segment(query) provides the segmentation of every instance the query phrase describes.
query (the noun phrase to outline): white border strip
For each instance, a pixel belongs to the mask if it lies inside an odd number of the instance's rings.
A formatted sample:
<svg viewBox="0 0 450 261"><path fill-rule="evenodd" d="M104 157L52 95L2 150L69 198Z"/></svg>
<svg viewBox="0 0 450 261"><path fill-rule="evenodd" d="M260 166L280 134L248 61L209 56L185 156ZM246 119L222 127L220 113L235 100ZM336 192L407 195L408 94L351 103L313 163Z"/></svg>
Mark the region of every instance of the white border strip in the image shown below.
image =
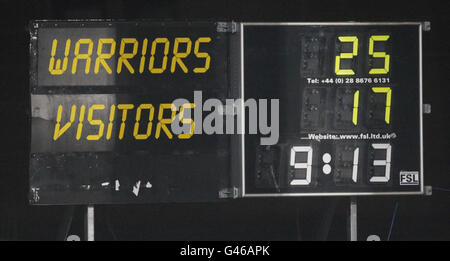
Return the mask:
<svg viewBox="0 0 450 261"><path fill-rule="evenodd" d="M316 25L319 26L323 25L330 26L339 26L358 25L362 26L373 25L422 25L422 22L243 22L242 24L241 22L241 27L249 25L250 26L306 26L312 26Z"/></svg>
<svg viewBox="0 0 450 261"><path fill-rule="evenodd" d="M422 38L423 26L421 23L419 26L419 78L420 86L419 95L420 103L419 101L420 111L420 168L421 192L423 195L424 191L424 178L423 157L423 75L422 54Z"/></svg>
<svg viewBox="0 0 450 261"><path fill-rule="evenodd" d="M241 139L242 145L241 144L242 152L241 150L242 158L242 165L241 163L242 171L242 195L244 198L245 194L245 129L246 131L245 122L245 116L246 116L244 104L244 50L244 25L242 22L240 25L240 45L241 53L240 51L241 61L241 127L243 131L241 135L242 135Z"/></svg>

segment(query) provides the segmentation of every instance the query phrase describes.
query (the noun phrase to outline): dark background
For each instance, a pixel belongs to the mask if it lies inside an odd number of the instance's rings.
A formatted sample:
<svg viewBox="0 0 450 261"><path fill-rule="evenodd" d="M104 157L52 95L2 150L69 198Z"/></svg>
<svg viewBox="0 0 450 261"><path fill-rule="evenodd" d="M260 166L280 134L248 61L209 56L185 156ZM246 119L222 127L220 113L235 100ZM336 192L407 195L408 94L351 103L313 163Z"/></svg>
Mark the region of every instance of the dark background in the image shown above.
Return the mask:
<svg viewBox="0 0 450 261"><path fill-rule="evenodd" d="M147 1L16 1L1 1L0 90L0 240L64 240L67 233L82 235L83 221L83 207L43 206L29 206L27 198L28 188L29 113L28 56L28 21L32 19L105 18L180 20L293 21L431 21L432 30L423 34L424 103L432 103L432 115L424 115L424 138L425 184L434 186L433 196L385 197L359 197L359 240L365 240L368 235L376 234L383 240L450 240L450 172L448 160L449 150L449 116L448 112L450 72L450 52L448 35L450 31L450 2L444 1L311 1ZM128 240L286 240L313 239L346 240L346 218L349 198L245 199L212 204L157 204L137 206L96 206L96 239L103 240L123 239ZM336 213L327 220L327 210L335 207ZM67 228L72 216L72 228ZM330 231L325 230L330 224Z"/></svg>

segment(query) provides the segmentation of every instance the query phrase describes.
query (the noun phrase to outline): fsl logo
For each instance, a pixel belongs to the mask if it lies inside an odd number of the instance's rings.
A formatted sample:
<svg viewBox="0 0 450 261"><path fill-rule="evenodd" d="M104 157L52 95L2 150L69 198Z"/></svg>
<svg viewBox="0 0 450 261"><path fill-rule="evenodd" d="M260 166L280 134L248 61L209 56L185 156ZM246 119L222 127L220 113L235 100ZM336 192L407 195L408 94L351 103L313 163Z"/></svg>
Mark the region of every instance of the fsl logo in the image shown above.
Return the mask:
<svg viewBox="0 0 450 261"><path fill-rule="evenodd" d="M419 173L416 171L400 171L400 185L419 185Z"/></svg>

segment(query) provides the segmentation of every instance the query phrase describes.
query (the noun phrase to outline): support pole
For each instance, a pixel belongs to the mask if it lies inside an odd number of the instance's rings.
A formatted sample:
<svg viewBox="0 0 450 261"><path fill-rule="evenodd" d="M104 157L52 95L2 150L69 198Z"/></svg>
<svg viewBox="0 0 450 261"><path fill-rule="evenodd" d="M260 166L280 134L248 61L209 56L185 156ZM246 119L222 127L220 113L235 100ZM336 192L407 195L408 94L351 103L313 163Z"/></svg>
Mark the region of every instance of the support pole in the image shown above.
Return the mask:
<svg viewBox="0 0 450 261"><path fill-rule="evenodd" d="M351 197L350 200L350 207L348 224L349 234L349 240L352 241L357 241L357 198L355 197Z"/></svg>
<svg viewBox="0 0 450 261"><path fill-rule="evenodd" d="M94 241L95 237L94 228L94 206L91 205L87 206L87 207L85 219L85 232L86 240L89 241Z"/></svg>

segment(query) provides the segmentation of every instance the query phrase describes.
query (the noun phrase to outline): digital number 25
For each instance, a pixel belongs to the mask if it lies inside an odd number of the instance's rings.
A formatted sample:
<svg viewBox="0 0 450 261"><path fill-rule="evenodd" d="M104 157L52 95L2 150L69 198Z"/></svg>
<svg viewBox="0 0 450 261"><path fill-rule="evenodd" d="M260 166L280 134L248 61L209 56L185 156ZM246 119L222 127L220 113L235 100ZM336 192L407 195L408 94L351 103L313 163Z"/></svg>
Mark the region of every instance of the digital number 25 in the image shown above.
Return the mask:
<svg viewBox="0 0 450 261"><path fill-rule="evenodd" d="M357 36L339 36L338 39L341 42L346 42L353 43L352 52L348 53L341 53L336 57L335 62L335 71L336 75L354 75L355 73L353 69L341 69L341 59L351 59L358 55L358 40ZM384 68L374 68L370 69L369 74L386 74L389 72L390 60L390 55L385 52L374 52L374 43L377 41L386 41L391 37L388 35L372 35L369 40L369 54L374 58L384 58Z"/></svg>

